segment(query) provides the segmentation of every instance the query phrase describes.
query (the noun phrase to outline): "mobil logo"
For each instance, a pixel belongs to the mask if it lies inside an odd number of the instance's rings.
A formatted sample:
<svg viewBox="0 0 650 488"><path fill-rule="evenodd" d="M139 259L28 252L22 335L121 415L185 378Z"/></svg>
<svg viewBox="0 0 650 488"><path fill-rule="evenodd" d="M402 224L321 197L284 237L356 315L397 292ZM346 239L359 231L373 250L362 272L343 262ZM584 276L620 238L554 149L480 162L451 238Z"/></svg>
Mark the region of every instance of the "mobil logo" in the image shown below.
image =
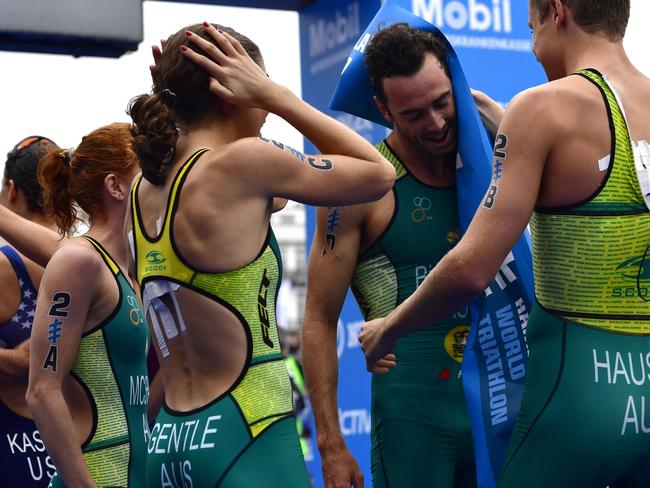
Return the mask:
<svg viewBox="0 0 650 488"><path fill-rule="evenodd" d="M512 15L511 0L411 0L411 11L442 30L463 30L469 28L469 30L483 33L489 31L497 33L512 33Z"/></svg>
<svg viewBox="0 0 650 488"><path fill-rule="evenodd" d="M354 2L349 4L345 10L336 9L333 13L333 17L329 17L329 19L321 18L309 25L309 56L313 58L345 46L355 42L361 33L359 15L360 8L358 2Z"/></svg>

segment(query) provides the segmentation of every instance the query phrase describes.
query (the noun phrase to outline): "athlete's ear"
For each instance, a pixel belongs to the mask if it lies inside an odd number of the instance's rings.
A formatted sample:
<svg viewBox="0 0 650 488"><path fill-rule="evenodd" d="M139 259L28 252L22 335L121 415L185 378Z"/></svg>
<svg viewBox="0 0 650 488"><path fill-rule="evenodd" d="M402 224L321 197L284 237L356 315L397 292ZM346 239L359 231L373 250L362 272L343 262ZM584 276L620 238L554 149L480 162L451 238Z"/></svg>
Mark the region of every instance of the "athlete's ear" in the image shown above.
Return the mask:
<svg viewBox="0 0 650 488"><path fill-rule="evenodd" d="M14 180L10 179L6 180L7 192L8 202L13 204L14 203L15 203L19 195L18 190L15 184Z"/></svg>
<svg viewBox="0 0 650 488"><path fill-rule="evenodd" d="M373 98L381 114L389 123L394 124L394 119L391 114L388 108L378 97L374 96L373 97Z"/></svg>
<svg viewBox="0 0 650 488"><path fill-rule="evenodd" d="M564 0L549 0L549 4L551 13L551 17L554 24L558 26L566 22L568 13L568 10Z"/></svg>
<svg viewBox="0 0 650 488"><path fill-rule="evenodd" d="M114 174L110 173L104 179L104 185L110 196L117 200L121 201L125 199L128 193L129 189L123 182L121 182L118 176Z"/></svg>

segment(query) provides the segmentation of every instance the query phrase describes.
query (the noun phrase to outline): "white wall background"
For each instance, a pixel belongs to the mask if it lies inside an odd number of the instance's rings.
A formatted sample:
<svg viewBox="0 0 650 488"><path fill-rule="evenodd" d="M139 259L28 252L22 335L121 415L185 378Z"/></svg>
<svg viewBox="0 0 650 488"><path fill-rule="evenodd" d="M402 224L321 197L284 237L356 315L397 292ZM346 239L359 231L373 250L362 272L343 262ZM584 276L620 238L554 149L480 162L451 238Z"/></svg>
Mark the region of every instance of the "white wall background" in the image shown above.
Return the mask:
<svg viewBox="0 0 650 488"><path fill-rule="evenodd" d="M71 56L0 52L0 109L2 117L0 135L0 171L4 163L6 153L23 137L34 134L50 137L62 147L77 145L81 137L97 127L116 121L130 121L125 112L128 102L132 97L149 91L152 86L148 67L152 62L150 46L187 25L208 21L230 26L251 38L260 46L268 72L273 79L300 94L300 64L298 14L293 12L146 1L144 5L144 39L139 50L116 59L94 58L87 57L76 59ZM262 133L298 148L303 148L301 135L278 117L270 116Z"/></svg>

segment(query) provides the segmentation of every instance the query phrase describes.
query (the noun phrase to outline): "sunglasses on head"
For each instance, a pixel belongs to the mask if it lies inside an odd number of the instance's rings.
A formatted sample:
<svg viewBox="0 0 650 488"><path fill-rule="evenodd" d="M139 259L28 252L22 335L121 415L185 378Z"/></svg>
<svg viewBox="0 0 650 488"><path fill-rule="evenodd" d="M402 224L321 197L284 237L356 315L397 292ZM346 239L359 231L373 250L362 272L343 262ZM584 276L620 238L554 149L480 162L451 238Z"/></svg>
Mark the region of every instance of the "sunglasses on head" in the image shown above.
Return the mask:
<svg viewBox="0 0 650 488"><path fill-rule="evenodd" d="M55 144L50 139L45 137L39 136L31 136L26 138L25 138L16 144L12 150L7 154L7 159L14 159L19 156L21 152L29 147L33 144L42 141L46 141Z"/></svg>

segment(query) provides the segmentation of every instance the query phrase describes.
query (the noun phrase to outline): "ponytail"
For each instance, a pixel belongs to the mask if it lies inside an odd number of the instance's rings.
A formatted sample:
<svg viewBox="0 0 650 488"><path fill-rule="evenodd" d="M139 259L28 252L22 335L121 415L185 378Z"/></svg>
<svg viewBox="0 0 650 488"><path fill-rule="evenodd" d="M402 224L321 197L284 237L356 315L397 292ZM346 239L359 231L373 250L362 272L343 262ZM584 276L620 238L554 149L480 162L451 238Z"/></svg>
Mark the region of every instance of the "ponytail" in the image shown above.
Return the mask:
<svg viewBox="0 0 650 488"><path fill-rule="evenodd" d="M144 179L155 185L162 185L168 176L175 153L175 148L178 137L177 125L174 117L173 100L168 94L174 95L169 90L165 90L165 94L140 95L131 101L128 110L133 122L131 130L133 148L138 158Z"/></svg>
<svg viewBox="0 0 650 488"><path fill-rule="evenodd" d="M86 135L76 149L51 151L39 163L38 179L43 188L45 213L55 219L61 235L70 236L76 229L76 223L81 215L87 214L91 223L105 220L109 214L103 200L104 181L107 175L112 174L126 178L133 178L137 163L137 159L131 144L130 125L125 123L114 123L99 128Z"/></svg>
<svg viewBox="0 0 650 488"><path fill-rule="evenodd" d="M68 150L54 150L47 153L39 162L37 175L39 183L43 189L43 206L45 214L54 218L60 233L64 237L69 236L74 232L77 219L77 208L70 192L70 186L69 182L71 170Z"/></svg>

